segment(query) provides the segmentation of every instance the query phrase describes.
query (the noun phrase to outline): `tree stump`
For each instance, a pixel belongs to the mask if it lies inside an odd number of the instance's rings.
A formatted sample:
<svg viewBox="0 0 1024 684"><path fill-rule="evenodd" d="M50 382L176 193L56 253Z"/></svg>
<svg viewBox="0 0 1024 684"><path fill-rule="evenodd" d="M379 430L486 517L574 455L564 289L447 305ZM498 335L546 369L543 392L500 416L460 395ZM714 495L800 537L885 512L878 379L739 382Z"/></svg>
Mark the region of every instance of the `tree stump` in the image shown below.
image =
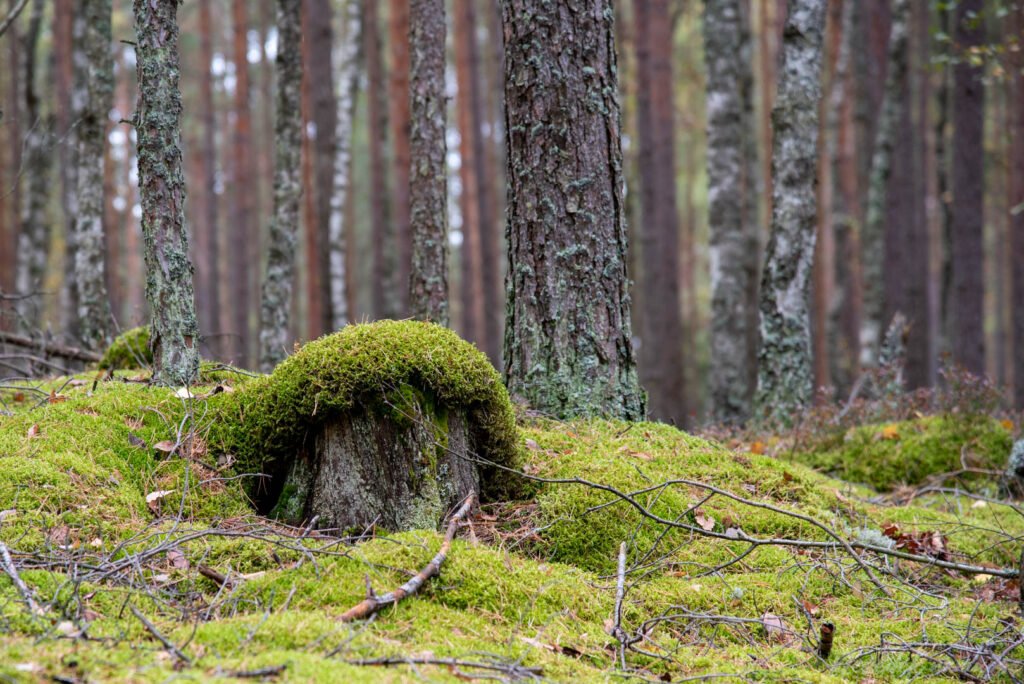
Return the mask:
<svg viewBox="0 0 1024 684"><path fill-rule="evenodd" d="M273 513L276 517L296 523L318 517L318 527L360 532L374 525L393 530L432 528L472 492L479 494L479 477L475 463L469 460L469 425L463 410L446 410L410 386L401 389L402 403L397 405L389 401L383 406L340 415L320 425L292 465Z"/></svg>

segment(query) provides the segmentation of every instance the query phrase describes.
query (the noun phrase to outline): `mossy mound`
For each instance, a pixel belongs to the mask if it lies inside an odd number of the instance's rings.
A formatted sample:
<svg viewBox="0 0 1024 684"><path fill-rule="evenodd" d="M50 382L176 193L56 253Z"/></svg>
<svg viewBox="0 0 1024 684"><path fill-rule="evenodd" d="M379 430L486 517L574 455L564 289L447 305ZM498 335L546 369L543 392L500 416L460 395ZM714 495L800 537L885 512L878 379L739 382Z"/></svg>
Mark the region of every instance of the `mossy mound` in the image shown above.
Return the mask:
<svg viewBox="0 0 1024 684"><path fill-rule="evenodd" d="M218 447L237 456L239 472L261 472L279 478L311 430L338 414L361 406L392 412L409 388L448 409L463 409L467 414L474 451L488 462L515 469L518 456L514 411L501 379L484 354L450 330L436 325L413 321L384 321L350 326L308 344L279 365L269 376L261 377L219 403L215 431ZM515 486L515 478L494 467L482 467L484 495L501 496Z"/></svg>
<svg viewBox="0 0 1024 684"><path fill-rule="evenodd" d="M902 485L918 485L933 476L973 469L1000 471L1005 469L1012 445L1012 435L1006 425L988 416L930 416L903 422L856 427L839 437L810 448L792 452L788 457L820 471L849 482L864 484L880 491L887 491Z"/></svg>
<svg viewBox="0 0 1024 684"><path fill-rule="evenodd" d="M98 365L101 370L111 370L134 369L151 367L153 363L153 354L151 344L149 326L140 326L125 331L117 336L105 352Z"/></svg>

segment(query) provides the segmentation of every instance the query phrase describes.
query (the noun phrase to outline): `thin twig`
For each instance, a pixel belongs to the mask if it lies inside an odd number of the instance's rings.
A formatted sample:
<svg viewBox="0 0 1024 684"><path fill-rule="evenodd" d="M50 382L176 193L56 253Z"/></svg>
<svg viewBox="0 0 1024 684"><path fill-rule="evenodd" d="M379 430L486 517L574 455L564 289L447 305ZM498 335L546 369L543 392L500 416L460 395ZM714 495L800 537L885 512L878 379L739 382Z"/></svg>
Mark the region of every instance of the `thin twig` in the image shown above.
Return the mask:
<svg viewBox="0 0 1024 684"><path fill-rule="evenodd" d="M142 623L149 633L162 643L167 651L177 658L188 664L192 663L191 659L185 654L172 642L159 631L152 622L147 619L134 605L129 605L130 609L137 619Z"/></svg>
<svg viewBox="0 0 1024 684"><path fill-rule="evenodd" d="M21 2L10 10L7 16L1 25L0 23L0 36L2 36L16 19L27 4L28 0L21 0Z"/></svg>
<svg viewBox="0 0 1024 684"><path fill-rule="evenodd" d="M34 615L41 615L43 611L33 597L31 591L21 578L14 563L7 546L2 542L0 542L0 561L4 571L8 576L21 595L30 611Z"/></svg>
<svg viewBox="0 0 1024 684"><path fill-rule="evenodd" d="M626 549L627 545L624 540L619 547L615 606L614 619L613 635L620 643L620 650L619 648L621 669L626 670L625 655L627 644L626 634L622 628L622 605L625 593L626 555Z"/></svg>

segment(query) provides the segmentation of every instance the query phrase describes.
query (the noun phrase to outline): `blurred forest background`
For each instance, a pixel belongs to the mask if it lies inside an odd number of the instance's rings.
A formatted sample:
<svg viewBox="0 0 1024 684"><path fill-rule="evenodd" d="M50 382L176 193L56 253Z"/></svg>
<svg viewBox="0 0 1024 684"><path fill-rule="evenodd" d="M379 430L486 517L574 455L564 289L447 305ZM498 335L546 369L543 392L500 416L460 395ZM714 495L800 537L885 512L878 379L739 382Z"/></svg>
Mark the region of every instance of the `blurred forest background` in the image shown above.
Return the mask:
<svg viewBox="0 0 1024 684"><path fill-rule="evenodd" d="M846 398L873 357L878 339L896 311L905 313L906 383L911 390L940 383L943 369L957 363L1024 398L1024 83L1021 76L1024 9L1012 0L828 0L819 128L818 236L812 285L814 378L824 397ZM340 292L350 321L406 316L409 260L409 0L303 0L302 185L300 246L291 333L295 341L311 339L337 328ZM710 43L704 3L693 0L623 0L614 3L626 175L634 333L643 385L653 379L668 388L651 395L654 416L691 426L714 416L709 376L712 372L712 211L709 188L708 113L718 92L708 83ZM185 0L180 12L187 210L203 356L255 366L261 277L273 200L276 32L274 0ZM78 341L73 244L67 239L75 214L76 129L84 23L74 0L30 1L0 39L0 289L18 303L4 311L0 329L43 331L71 345ZM448 166L452 326L501 366L504 319L505 159L501 17L497 0L453 0L448 3ZM104 217L108 288L117 325L123 329L146 321L141 227L132 118L137 96L131 3L113 0L114 104L106 123ZM759 269L770 223L771 123L786 0L728 0L739 9L737 56L752 78L743 94L750 118L752 163L743 200L756 214L748 264ZM349 137L348 193L342 205L332 207L339 135ZM345 269L330 267L331 213L344 225ZM38 281L27 290L15 280L37 262ZM893 117L883 113L886 89L896 94ZM354 51L356 71L339 68L347 49ZM756 316L756 293L751 293L747 315ZM0 15L24 2L7 0ZM681 294L665 297L665 282Z"/></svg>

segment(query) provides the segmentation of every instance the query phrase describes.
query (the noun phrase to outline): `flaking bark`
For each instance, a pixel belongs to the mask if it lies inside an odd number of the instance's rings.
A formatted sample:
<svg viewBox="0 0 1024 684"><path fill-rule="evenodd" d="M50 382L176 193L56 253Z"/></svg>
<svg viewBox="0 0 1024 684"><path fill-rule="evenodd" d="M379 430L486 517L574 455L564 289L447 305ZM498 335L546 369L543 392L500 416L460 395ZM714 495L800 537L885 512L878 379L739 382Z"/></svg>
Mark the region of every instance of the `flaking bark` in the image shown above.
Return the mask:
<svg viewBox="0 0 1024 684"><path fill-rule="evenodd" d="M755 175L757 166L756 133L750 111L753 100L749 37L739 0L706 0L705 5L704 38L707 69L708 164L711 280L712 291L710 379L713 417L716 421L738 423L749 417L755 379L756 337L756 302L750 295L756 288L758 243Z"/></svg>
<svg viewBox="0 0 1024 684"><path fill-rule="evenodd" d="M86 101L78 127L78 163L77 186L78 213L75 219L75 276L78 293L79 336L83 345L90 349L103 349L109 344L111 337L112 315L106 282L104 214L104 177L107 119L113 100L113 62L111 50L111 0L83 0L78 9L85 15L85 43L83 48L87 58L85 73Z"/></svg>
<svg viewBox="0 0 1024 684"><path fill-rule="evenodd" d="M336 132L335 130L336 149L334 163L333 190L330 203L329 234L330 295L332 326L335 331L348 324L349 315L346 282L346 234L345 211L350 185L353 124L360 75L361 45L361 0L347 0L341 11L341 29L334 52L335 72L338 78Z"/></svg>
<svg viewBox="0 0 1024 684"><path fill-rule="evenodd" d="M185 187L182 165L180 120L182 107L179 86L178 26L176 20L178 0L133 0L137 37L136 56L139 94L136 115L138 171L146 270L146 296L151 312L151 339L154 361L153 381L158 384L187 385L196 379L199 363L196 315L192 279L193 274L184 222Z"/></svg>
<svg viewBox="0 0 1024 684"><path fill-rule="evenodd" d="M783 57L778 93L772 115L774 133L772 161L772 226L761 284L759 373L756 403L760 418L788 422L811 401L813 392L808 295L815 240L816 214L818 111L821 89L822 45L826 0L791 0L783 37Z"/></svg>
<svg viewBox="0 0 1024 684"><path fill-rule="evenodd" d="M536 0L502 0L505 52L505 96L509 193L507 235L509 250L505 347L505 371L510 392L539 410L560 417L594 414L637 420L645 415L645 399L639 385L632 341L626 270L626 237L617 75L611 0L540 2Z"/></svg>
<svg viewBox="0 0 1024 684"><path fill-rule="evenodd" d="M260 367L265 372L272 370L287 354L291 297L295 276L295 256L299 215L299 200L302 190L300 180L302 129L300 90L302 79L301 38L301 0L277 0L278 49L276 58L277 80L277 108L275 126L274 213L270 223L267 266L262 288L260 338Z"/></svg>
<svg viewBox="0 0 1024 684"><path fill-rule="evenodd" d="M447 242L447 195L445 91L445 42L446 28L444 0L410 0L411 55L410 100L411 104L410 157L410 220L412 251L409 297L412 316L448 326Z"/></svg>

